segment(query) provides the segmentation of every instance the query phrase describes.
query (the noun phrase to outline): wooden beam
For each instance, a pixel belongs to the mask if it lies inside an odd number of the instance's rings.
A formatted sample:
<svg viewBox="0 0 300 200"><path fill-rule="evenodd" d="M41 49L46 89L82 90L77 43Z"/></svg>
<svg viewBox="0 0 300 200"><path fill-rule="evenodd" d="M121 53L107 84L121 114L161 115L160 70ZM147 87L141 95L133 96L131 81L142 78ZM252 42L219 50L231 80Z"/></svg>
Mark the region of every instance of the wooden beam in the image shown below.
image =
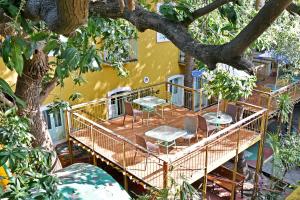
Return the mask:
<svg viewBox="0 0 300 200"><path fill-rule="evenodd" d="M288 130L288 134L291 134L292 125L293 121L294 105L293 103L293 107L289 117Z"/></svg>
<svg viewBox="0 0 300 200"><path fill-rule="evenodd" d="M208 166L208 146L206 146L205 153L205 164L204 173L202 191L202 196L203 200L206 200L207 198L207 182Z"/></svg>
<svg viewBox="0 0 300 200"><path fill-rule="evenodd" d="M128 181L127 176L126 161L126 150L125 145L126 145L124 141L123 143L123 147L122 145L123 149L122 147L123 155L123 171L124 169L123 174L124 188L128 193Z"/></svg>
<svg viewBox="0 0 300 200"><path fill-rule="evenodd" d="M167 188L168 186L168 181L169 167L168 163L164 161L163 164L163 188Z"/></svg>
<svg viewBox="0 0 300 200"><path fill-rule="evenodd" d="M236 180L237 167L238 159L239 152L240 140L240 131L241 131L239 128L237 135L236 153L234 161L233 177L233 182L237 181ZM231 195L230 199L233 200L235 199L235 193L236 195L235 189L236 191L235 184L233 184L232 187Z"/></svg>

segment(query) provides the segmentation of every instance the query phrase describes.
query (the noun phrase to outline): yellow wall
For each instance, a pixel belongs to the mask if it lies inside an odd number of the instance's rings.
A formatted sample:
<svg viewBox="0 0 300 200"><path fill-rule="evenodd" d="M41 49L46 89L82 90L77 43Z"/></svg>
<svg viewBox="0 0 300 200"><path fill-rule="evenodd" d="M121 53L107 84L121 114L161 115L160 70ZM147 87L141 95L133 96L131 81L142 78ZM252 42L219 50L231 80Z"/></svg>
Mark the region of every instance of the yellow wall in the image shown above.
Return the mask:
<svg viewBox="0 0 300 200"><path fill-rule="evenodd" d="M126 65L126 67L129 72L129 76L126 78L121 78L117 76L117 71L112 68L107 66L102 69L102 71L90 73L84 75L88 82L80 86L74 86L73 82L69 79L65 80L65 86L62 88L57 86L51 93L44 103L47 104L51 102L57 97L64 100L68 100L69 96L74 92L79 92L83 94L83 101L89 101L98 98L105 97L109 91L113 90L119 87L129 86L133 89L164 81L170 76L178 74L184 74L178 64L178 60L179 50L170 42L156 43L156 32L148 30L143 33L139 33L138 44L138 61ZM15 81L16 76L14 73L10 73L8 69L2 68L3 64L1 63L0 69L1 77L6 79L12 85ZM147 84L143 83L144 76L148 76L151 81Z"/></svg>

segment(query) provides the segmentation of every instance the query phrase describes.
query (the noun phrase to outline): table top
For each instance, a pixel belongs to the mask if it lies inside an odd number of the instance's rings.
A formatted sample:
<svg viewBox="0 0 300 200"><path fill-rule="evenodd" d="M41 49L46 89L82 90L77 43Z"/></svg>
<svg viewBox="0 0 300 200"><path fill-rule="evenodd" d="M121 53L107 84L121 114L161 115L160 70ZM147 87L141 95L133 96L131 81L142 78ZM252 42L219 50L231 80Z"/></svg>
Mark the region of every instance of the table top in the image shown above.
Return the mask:
<svg viewBox="0 0 300 200"><path fill-rule="evenodd" d="M231 116L223 112L219 112L219 116L218 118L217 112L210 112L203 115L203 116L207 121L208 122L212 124L219 124L223 125L231 123L233 120Z"/></svg>
<svg viewBox="0 0 300 200"><path fill-rule="evenodd" d="M173 127L165 125L163 125L150 130L145 133L146 136L162 141L169 142L171 142L187 134L187 131Z"/></svg>
<svg viewBox="0 0 300 200"><path fill-rule="evenodd" d="M161 99L157 97L153 96L148 96L144 97L133 100L133 103L141 105L141 106L149 108L153 108L159 105L165 104L166 102L166 100L165 99Z"/></svg>
<svg viewBox="0 0 300 200"><path fill-rule="evenodd" d="M280 86L270 83L269 84L265 84L264 87L269 88L273 91L275 91L281 88Z"/></svg>
<svg viewBox="0 0 300 200"><path fill-rule="evenodd" d="M62 198L67 200L72 199L82 199L113 200L130 200L131 198L115 179L102 169L98 167L89 164L83 163L76 163L60 170L55 173L61 182L58 186L58 192L61 194Z"/></svg>

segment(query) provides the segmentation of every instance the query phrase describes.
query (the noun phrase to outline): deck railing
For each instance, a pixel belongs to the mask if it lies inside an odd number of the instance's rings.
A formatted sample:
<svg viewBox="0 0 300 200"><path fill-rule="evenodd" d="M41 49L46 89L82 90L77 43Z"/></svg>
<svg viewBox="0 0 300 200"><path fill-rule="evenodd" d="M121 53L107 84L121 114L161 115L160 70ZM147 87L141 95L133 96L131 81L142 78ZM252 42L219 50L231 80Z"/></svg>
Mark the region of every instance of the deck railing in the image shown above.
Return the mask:
<svg viewBox="0 0 300 200"><path fill-rule="evenodd" d="M251 105L240 102L246 108L244 114L244 119L217 132L208 137L176 154L171 162L168 163L172 172L170 172L172 178L177 179L182 177L188 181L193 182L200 177L204 176L236 155L236 150L240 153L249 147L249 143L251 143L245 135L251 133L257 136L250 139L253 139L252 144L256 143L260 138L264 132L262 128L264 126L266 109L252 107ZM248 144L245 146L242 144Z"/></svg>
<svg viewBox="0 0 300 200"><path fill-rule="evenodd" d="M169 179L169 175L174 178L186 177L191 181L200 176L204 176L210 171L228 160L222 160L222 158L234 157L236 148L240 151L244 148L239 146L246 142L241 135L248 131L255 132L259 137L263 132L260 126L263 126L265 109L245 103L239 102L245 108L244 119L235 124L231 125L220 131L179 152L170 160L165 160L150 152L125 137L118 134L98 123L106 120L105 113L109 99L101 99L88 103L74 106L72 110L67 111L69 130L69 140L80 145L93 155L95 160L98 158L113 165L122 171L125 176L154 187L161 188L166 187ZM138 90L135 98L142 95L146 96L150 94L142 93L146 90ZM223 145L226 140L230 141L230 145ZM125 98L132 97L133 93L129 93ZM113 98L124 97L124 93L123 96L118 96ZM218 160L218 165L213 163Z"/></svg>
<svg viewBox="0 0 300 200"><path fill-rule="evenodd" d="M293 102L294 103L295 103L299 102L300 98L300 82L295 82L274 91L271 91L265 88L261 87L257 89L253 90L253 95L246 101L252 104L260 106L268 109L268 113L269 117L270 118L277 114L279 109L278 100L279 96L282 94L289 94Z"/></svg>
<svg viewBox="0 0 300 200"><path fill-rule="evenodd" d="M166 162L162 159L140 146L134 143L128 139L98 124L82 115L81 115L76 112L69 112L70 121L69 127L70 131L69 138L75 143L82 147L92 154L95 158L99 158L119 168L126 175L130 177L135 177L135 180L148 180L145 184L151 182L151 186L160 187L163 185L163 168ZM150 173L159 172L155 178L155 182L152 183L147 176ZM146 161L138 164L137 161Z"/></svg>
<svg viewBox="0 0 300 200"><path fill-rule="evenodd" d="M124 113L124 101L131 101L135 99L147 96L156 96L160 98L164 99L168 102L173 101L171 102L177 106L181 106L193 111L200 111L204 108L216 104L216 100L217 99L213 98L204 102L205 96L203 89L195 89L176 84L169 82L163 82L156 84L152 85L127 92L100 99L77 105L73 106L72 110L85 116L94 121L105 121L111 118L122 116Z"/></svg>

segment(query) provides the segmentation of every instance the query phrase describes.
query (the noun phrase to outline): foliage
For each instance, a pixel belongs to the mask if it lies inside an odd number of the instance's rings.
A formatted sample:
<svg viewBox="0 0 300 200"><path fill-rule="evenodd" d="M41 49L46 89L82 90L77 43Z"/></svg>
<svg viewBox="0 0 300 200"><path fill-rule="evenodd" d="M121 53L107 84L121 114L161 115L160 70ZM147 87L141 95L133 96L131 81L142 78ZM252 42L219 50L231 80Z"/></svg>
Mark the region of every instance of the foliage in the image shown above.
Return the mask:
<svg viewBox="0 0 300 200"><path fill-rule="evenodd" d="M289 94L285 93L286 94L281 94L278 98L277 102L278 102L279 111L280 121L282 123L287 123L289 120L289 116L292 111L293 105L293 103L291 97L290 98Z"/></svg>
<svg viewBox="0 0 300 200"><path fill-rule="evenodd" d="M213 45L211 44L220 45L230 42L254 17L258 12L255 8L255 0L241 0L228 3L221 7L194 21L189 27L189 31L192 36L203 44ZM282 55L286 55L290 63L295 68L299 68L300 64L300 19L299 15L292 15L285 10L277 20L251 45L247 51L248 54L252 54L252 51L256 51L275 50L275 52ZM201 0L197 1L191 0L180 0L178 1L165 1L165 4L161 6L160 12L169 19L175 21L182 21L191 17L191 13L197 9L205 6L213 2L212 0Z"/></svg>
<svg viewBox="0 0 300 200"><path fill-rule="evenodd" d="M280 170L280 173L276 172L276 174L280 174L283 176L281 177L276 177L282 179L286 172L291 169L295 167L300 165L300 136L297 134L290 134L282 136L276 133L269 133L268 136L268 140L267 140L273 150L274 156L273 158L274 164L277 170Z"/></svg>
<svg viewBox="0 0 300 200"><path fill-rule="evenodd" d="M165 199L172 200L179 200L177 199L184 200L189 200L191 199L196 200L200 200L201 198L201 194L191 185L183 179L182 178L181 183L176 183L174 179L170 179L169 187L164 189L158 190L154 190L150 191L150 193L143 195L138 196L137 200L151 200L155 199L160 200L167 200Z"/></svg>
<svg viewBox="0 0 300 200"><path fill-rule="evenodd" d="M4 62L9 69L17 72L21 76L23 72L24 64L25 60L30 60L35 50L42 48L44 52L50 56L56 57L50 61L51 69L48 74L44 77L43 85L46 85L53 77L57 77L61 86L64 86L64 79L69 78L73 80L75 85L80 85L86 82L83 75L88 72L99 71L106 62L118 71L119 75L123 77L127 76L127 71L123 66L133 50L131 47L129 39L134 39L137 37L135 28L128 22L122 19L114 20L94 17L89 19L87 25L78 29L67 37L56 34L48 30L44 22L35 22L28 20L19 14L23 4L21 0L19 4L6 0L0 1L0 7L4 9L8 15L16 19L10 24L15 31L10 36L6 36L2 42L1 50L1 54ZM70 99L74 99L78 98L78 94L70 97Z"/></svg>
<svg viewBox="0 0 300 200"><path fill-rule="evenodd" d="M25 102L15 95L11 88L5 80L0 77L0 92L3 93L7 94L10 98L14 100L19 106L24 107L26 106Z"/></svg>
<svg viewBox="0 0 300 200"><path fill-rule="evenodd" d="M0 151L0 166L7 165L12 175L10 178L9 183L3 194L0 194L0 198L17 199L60 199L56 186L58 182L58 179L50 174L50 170L52 163L52 154L49 152L41 148L32 148L31 144L32 136L28 131L29 129L29 122L27 118L17 116L15 108L7 110L6 113L0 112L0 122L1 126L0 131L0 139L2 147Z"/></svg>
<svg viewBox="0 0 300 200"><path fill-rule="evenodd" d="M256 80L256 76L242 77L237 77L227 71L222 69L218 69L217 71L210 72L206 74L207 82L204 86L205 90L208 94L210 96L217 96L221 93L221 98L230 101L236 101L242 98L248 98L249 94L250 96L255 85Z"/></svg>
<svg viewBox="0 0 300 200"><path fill-rule="evenodd" d="M160 6L159 12L165 16L167 18L173 21L183 21L187 19L192 19L192 10L190 5L189 2L183 1L179 1L175 3L166 3Z"/></svg>

